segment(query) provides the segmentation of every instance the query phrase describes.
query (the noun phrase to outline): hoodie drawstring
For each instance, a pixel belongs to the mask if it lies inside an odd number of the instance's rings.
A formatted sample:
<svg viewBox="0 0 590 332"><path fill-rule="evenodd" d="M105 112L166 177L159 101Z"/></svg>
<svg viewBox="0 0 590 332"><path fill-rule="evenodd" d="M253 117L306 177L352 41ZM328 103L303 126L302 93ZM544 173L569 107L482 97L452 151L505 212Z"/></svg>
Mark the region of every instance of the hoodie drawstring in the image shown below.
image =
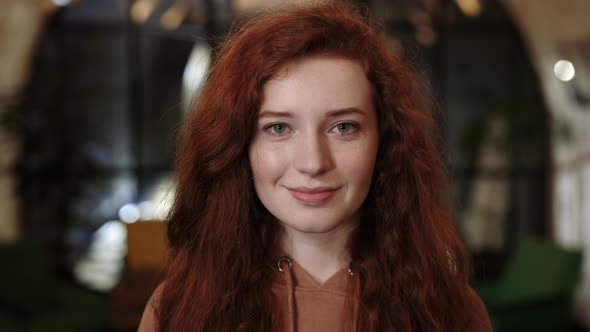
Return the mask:
<svg viewBox="0 0 590 332"><path fill-rule="evenodd" d="M282 266L283 263L286 262L288 266L289 272L285 273L288 287L289 288L288 297L289 324L289 328L288 332L296 332L296 321L295 317L296 315L296 311L294 299L295 294L295 288L293 279L292 270L293 264L289 257L283 256L278 259L277 264L277 268L281 273L285 272Z"/></svg>

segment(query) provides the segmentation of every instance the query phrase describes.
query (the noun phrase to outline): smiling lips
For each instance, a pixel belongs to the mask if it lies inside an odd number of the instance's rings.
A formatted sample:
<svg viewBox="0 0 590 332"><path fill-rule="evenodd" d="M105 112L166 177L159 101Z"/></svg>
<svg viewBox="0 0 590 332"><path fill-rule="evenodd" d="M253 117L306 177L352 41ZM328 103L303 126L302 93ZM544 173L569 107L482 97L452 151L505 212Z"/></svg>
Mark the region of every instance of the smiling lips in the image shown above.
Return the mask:
<svg viewBox="0 0 590 332"><path fill-rule="evenodd" d="M300 187L296 188L287 188L293 197L302 203L306 205L314 205L312 206L322 205L328 202L335 194L338 188L321 187L310 188L304 187Z"/></svg>

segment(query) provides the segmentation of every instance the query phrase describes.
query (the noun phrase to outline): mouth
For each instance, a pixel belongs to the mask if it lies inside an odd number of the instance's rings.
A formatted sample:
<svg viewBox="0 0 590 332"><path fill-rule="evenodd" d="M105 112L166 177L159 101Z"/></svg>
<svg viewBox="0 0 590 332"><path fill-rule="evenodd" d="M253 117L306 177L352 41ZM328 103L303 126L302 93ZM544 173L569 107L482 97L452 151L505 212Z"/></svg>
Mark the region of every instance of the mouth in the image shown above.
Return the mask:
<svg viewBox="0 0 590 332"><path fill-rule="evenodd" d="M309 187L299 187L295 188L287 188L292 196L297 200L305 205L316 206L322 205L328 203L333 197L336 193L339 188L321 187L307 188Z"/></svg>

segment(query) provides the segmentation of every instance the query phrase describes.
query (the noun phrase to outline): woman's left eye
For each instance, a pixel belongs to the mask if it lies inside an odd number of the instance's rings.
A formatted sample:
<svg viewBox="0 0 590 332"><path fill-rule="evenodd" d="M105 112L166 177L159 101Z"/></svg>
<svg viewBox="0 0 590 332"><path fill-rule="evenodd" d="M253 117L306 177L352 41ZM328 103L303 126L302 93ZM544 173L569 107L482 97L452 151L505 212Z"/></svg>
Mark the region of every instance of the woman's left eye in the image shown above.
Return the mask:
<svg viewBox="0 0 590 332"><path fill-rule="evenodd" d="M353 132L357 130L358 128L358 126L352 123L347 122L343 122L336 125L333 130L341 134L348 134Z"/></svg>

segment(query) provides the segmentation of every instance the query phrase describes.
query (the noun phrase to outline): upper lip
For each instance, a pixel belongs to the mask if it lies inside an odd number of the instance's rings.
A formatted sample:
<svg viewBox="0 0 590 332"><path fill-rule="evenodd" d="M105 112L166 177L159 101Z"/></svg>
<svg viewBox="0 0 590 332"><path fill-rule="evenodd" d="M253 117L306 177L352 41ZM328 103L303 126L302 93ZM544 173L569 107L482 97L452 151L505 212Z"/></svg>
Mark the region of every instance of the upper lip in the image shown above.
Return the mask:
<svg viewBox="0 0 590 332"><path fill-rule="evenodd" d="M300 192L311 193L316 193L329 191L333 191L337 189L338 188L330 187L326 187L322 186L320 187L299 187L289 188L287 189Z"/></svg>

